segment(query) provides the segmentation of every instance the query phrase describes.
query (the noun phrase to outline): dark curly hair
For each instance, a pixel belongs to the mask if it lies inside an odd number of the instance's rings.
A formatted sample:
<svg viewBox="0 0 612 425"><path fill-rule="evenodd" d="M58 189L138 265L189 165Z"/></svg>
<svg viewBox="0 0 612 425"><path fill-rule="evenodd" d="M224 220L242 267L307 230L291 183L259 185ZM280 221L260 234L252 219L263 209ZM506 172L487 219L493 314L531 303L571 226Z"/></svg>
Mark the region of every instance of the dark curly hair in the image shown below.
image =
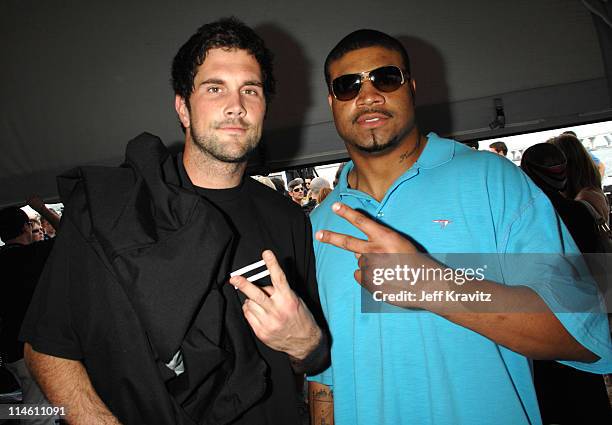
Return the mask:
<svg viewBox="0 0 612 425"><path fill-rule="evenodd" d="M189 97L194 89L194 79L199 66L203 63L209 50L217 48L245 50L254 56L260 66L263 80L263 89L267 105L270 102L275 92L275 82L272 65L273 55L266 47L262 39L250 28L235 17L229 17L201 26L179 50L173 60L172 67L172 85L175 93L181 96L189 106Z"/></svg>

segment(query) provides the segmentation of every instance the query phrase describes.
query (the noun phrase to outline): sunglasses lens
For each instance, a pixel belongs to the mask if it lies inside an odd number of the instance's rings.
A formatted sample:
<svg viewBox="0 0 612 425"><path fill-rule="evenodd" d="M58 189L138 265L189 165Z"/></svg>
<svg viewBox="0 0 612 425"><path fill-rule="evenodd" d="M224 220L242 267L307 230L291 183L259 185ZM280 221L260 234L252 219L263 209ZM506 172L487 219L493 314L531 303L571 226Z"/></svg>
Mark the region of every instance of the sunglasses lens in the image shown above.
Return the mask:
<svg viewBox="0 0 612 425"><path fill-rule="evenodd" d="M344 101L350 100L354 98L358 95L361 85L361 76L358 74L346 74L348 75L343 75L333 80L332 84L332 88L334 96L339 100Z"/></svg>
<svg viewBox="0 0 612 425"><path fill-rule="evenodd" d="M392 92L398 89L405 81L401 70L395 66L386 66L375 69L369 72L369 79L375 88L383 92ZM354 99L359 93L362 83L361 74L347 74L334 79L332 83L332 90L335 98L341 101L346 101Z"/></svg>
<svg viewBox="0 0 612 425"><path fill-rule="evenodd" d="M384 67L378 68L370 72L370 79L373 85L379 90L385 92L391 92L397 90L403 83L403 77L400 69L394 66L386 66Z"/></svg>

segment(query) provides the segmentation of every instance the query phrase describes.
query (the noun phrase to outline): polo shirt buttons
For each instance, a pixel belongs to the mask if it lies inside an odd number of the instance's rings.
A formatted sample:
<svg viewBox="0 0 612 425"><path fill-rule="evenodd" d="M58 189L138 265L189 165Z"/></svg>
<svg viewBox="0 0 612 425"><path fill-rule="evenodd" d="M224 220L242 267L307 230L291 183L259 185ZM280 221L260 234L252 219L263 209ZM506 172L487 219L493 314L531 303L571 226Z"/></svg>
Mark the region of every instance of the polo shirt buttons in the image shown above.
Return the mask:
<svg viewBox="0 0 612 425"><path fill-rule="evenodd" d="M384 215L384 214L382 211L377 213L377 217L383 217Z"/></svg>

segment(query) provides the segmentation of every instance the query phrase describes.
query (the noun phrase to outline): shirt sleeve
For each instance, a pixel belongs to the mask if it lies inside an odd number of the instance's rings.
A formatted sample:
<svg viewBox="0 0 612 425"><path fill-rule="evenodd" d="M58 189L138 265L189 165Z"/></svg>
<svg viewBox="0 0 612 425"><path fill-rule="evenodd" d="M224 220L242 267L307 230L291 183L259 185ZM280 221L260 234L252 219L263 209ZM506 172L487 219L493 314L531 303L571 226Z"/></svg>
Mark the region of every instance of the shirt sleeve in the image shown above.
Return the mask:
<svg viewBox="0 0 612 425"><path fill-rule="evenodd" d="M567 228L557 214L548 199L543 193L532 189L533 197L512 222L503 240L505 245L503 271L505 284L527 286L539 295L570 334L582 345L601 358L597 362L591 363L568 361L563 363L581 370L597 373L612 373L612 347L606 310L596 284Z"/></svg>
<svg viewBox="0 0 612 425"><path fill-rule="evenodd" d="M72 314L75 295L71 289L75 280L85 266L82 257L84 253L82 237L71 224L69 220L63 220L61 228L55 240L55 244L46 263L35 291L21 328L20 340L30 343L35 351L58 357L77 360L83 357L78 338L74 328L74 323Z"/></svg>

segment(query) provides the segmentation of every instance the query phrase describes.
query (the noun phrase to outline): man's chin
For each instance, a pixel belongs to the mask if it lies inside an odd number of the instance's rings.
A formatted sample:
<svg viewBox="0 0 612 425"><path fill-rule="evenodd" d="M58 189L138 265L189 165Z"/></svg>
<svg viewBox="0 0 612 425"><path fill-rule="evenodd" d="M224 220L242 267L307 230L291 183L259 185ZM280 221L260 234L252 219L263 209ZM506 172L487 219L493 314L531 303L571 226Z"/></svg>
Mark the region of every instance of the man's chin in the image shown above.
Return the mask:
<svg viewBox="0 0 612 425"><path fill-rule="evenodd" d="M251 155L253 151L249 151L241 155L234 155L222 153L214 154L213 155L214 158L222 162L236 164L247 162Z"/></svg>
<svg viewBox="0 0 612 425"><path fill-rule="evenodd" d="M204 147L203 145L197 145L202 151L216 160L224 163L233 164L238 164L247 162L256 148L256 146L227 146L223 149L219 149L219 146Z"/></svg>
<svg viewBox="0 0 612 425"><path fill-rule="evenodd" d="M389 151L396 147L399 143L395 140L391 140L384 143L373 142L369 144L351 143L351 145L361 152L371 154L384 153Z"/></svg>

